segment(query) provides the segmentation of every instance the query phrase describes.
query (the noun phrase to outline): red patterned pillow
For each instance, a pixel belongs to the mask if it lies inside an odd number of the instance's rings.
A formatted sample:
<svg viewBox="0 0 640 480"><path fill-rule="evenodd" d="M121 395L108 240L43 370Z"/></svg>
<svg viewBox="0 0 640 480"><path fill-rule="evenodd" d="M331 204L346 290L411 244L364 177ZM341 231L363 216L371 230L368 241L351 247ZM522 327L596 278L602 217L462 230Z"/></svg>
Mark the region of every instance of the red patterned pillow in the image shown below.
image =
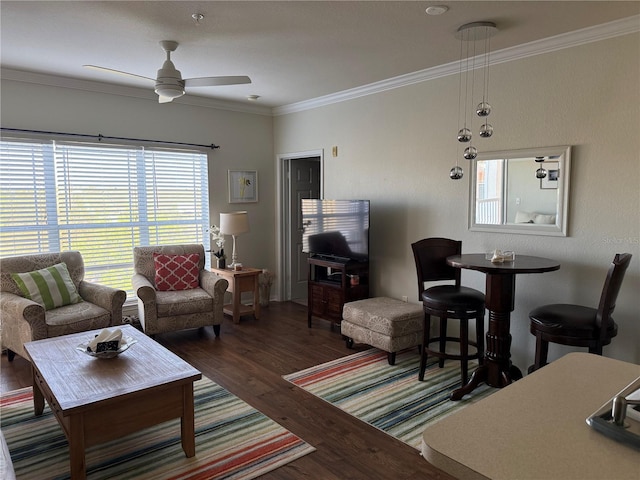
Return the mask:
<svg viewBox="0 0 640 480"><path fill-rule="evenodd" d="M173 255L157 254L153 254L155 269L155 279L156 289L160 291L174 291L191 289L199 287L199 269L198 265L200 257L199 254Z"/></svg>

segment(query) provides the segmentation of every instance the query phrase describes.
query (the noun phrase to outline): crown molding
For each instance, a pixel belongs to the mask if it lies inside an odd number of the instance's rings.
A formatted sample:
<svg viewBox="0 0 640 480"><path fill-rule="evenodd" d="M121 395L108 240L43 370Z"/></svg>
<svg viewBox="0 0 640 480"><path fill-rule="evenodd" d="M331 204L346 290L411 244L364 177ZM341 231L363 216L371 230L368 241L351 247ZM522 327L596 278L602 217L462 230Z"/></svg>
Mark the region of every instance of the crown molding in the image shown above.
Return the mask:
<svg viewBox="0 0 640 480"><path fill-rule="evenodd" d="M96 93L103 93L149 100L157 103L157 96L152 90L100 82L91 81L67 77L10 69L2 67L0 76L3 80L7 80L86 91ZM271 108L257 105L247 105L236 102L213 99L190 94L173 100L173 104L180 104L238 112L271 116Z"/></svg>
<svg viewBox="0 0 640 480"><path fill-rule="evenodd" d="M189 94L176 99L172 103L218 109L244 113L272 116L277 116L309 110L427 81L446 76L459 74L460 68L460 61L450 63L422 70L304 101L272 108L256 105L248 105L238 102L220 100ZM490 65L495 65L616 37L640 32L640 14L615 21L539 40L493 52L490 57ZM157 96L151 91L146 89L45 74L2 68L0 75L2 79L78 90L139 98L157 102ZM481 68L480 62L476 62L477 68Z"/></svg>
<svg viewBox="0 0 640 480"><path fill-rule="evenodd" d="M521 59L625 35L640 32L640 14L623 19L558 35L493 52L490 56L490 65L498 64ZM276 116L299 112L346 101L418 83L429 81L441 77L458 74L460 70L460 62L456 61L447 64L399 76L347 90L308 100L273 108L272 113ZM482 65L481 62L475 62L479 69Z"/></svg>

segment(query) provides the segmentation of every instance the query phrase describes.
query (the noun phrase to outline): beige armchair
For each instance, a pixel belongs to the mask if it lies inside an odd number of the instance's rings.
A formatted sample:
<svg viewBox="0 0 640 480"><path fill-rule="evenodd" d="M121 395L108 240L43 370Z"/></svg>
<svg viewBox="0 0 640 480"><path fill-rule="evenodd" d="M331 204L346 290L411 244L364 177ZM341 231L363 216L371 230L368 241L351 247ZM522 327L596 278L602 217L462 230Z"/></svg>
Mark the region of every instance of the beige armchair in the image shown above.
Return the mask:
<svg viewBox="0 0 640 480"><path fill-rule="evenodd" d="M205 248L199 244L149 246L135 247L133 252L135 273L132 278L132 283L138 299L139 318L145 333L149 335L178 330L203 327L211 325L217 337L220 333L220 326L223 320L223 308L225 293L228 286L228 281L205 269ZM156 287L156 271L154 261L154 253L168 255L199 254L197 287L181 290L160 291Z"/></svg>
<svg viewBox="0 0 640 480"><path fill-rule="evenodd" d="M8 357L11 362L16 354L28 359L23 346L26 342L90 330L110 327L122 324L122 307L126 299L126 291L84 281L85 272L83 258L79 251L62 252L38 254L3 258L0 262L0 299L1 343L8 351ZM82 301L78 303L66 305L48 310L42 305L25 297L11 275L13 273L25 273L47 268L60 263L65 263L73 283Z"/></svg>

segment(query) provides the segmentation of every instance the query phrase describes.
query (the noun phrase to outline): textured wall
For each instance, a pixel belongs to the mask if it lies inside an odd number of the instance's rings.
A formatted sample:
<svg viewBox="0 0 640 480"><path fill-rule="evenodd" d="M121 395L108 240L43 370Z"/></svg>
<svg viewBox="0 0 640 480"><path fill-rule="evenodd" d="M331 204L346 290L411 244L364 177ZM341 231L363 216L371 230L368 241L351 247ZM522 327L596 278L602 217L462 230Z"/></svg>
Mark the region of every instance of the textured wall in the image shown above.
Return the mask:
<svg viewBox="0 0 640 480"><path fill-rule="evenodd" d="M241 262L275 271L273 210L275 182L273 167L273 151L272 118L267 115L259 115L193 106L179 103L159 104L152 94L149 99L106 94L13 81L3 80L1 102L2 127L14 128L138 138L204 144L216 143L222 148L209 151L210 218L212 223L219 224L219 213L246 209L249 213L251 233L238 236L237 247ZM227 173L228 169L258 170L259 203L228 204Z"/></svg>
<svg viewBox="0 0 640 480"><path fill-rule="evenodd" d="M426 236L444 236L463 240L463 252L483 252L494 248L511 249L517 253L552 257L561 261L560 271L538 275L521 275L516 278L516 308L512 315L513 354L515 363L523 369L533 362L534 338L528 331L528 312L538 304L561 302L597 305L607 267L616 252L633 252L634 258L621 292L615 317L622 333L604 353L608 356L640 364L640 299L640 188L640 43L638 34L634 34L515 61L492 67L490 101L494 108L490 118L496 132L492 138L476 142L480 150L487 151L573 144L569 225L569 237L553 237L475 232L467 230L468 175L456 183L447 177L456 157L458 78L447 77L315 109L276 117L274 126L276 154L323 148L325 152L325 198L370 198L373 218L371 227L373 294L399 298L404 295L417 302L417 285L410 243ZM485 277L477 272L464 271L463 282L483 290ZM551 347L550 360L571 350L566 347ZM339 157L333 158L330 154L332 145L339 146Z"/></svg>

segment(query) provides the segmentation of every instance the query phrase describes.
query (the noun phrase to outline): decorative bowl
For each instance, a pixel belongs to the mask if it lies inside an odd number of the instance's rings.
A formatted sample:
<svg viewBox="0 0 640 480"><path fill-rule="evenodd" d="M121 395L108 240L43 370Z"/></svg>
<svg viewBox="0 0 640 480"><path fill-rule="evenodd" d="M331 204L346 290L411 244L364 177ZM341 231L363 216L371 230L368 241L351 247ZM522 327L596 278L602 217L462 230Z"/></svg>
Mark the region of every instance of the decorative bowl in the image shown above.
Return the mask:
<svg viewBox="0 0 640 480"><path fill-rule="evenodd" d="M119 348L116 350L106 350L95 352L88 350L88 346L90 342L83 343L77 346L76 349L79 350L88 355L97 358L112 358L116 357L127 349L138 341L129 336L123 336L120 342Z"/></svg>

